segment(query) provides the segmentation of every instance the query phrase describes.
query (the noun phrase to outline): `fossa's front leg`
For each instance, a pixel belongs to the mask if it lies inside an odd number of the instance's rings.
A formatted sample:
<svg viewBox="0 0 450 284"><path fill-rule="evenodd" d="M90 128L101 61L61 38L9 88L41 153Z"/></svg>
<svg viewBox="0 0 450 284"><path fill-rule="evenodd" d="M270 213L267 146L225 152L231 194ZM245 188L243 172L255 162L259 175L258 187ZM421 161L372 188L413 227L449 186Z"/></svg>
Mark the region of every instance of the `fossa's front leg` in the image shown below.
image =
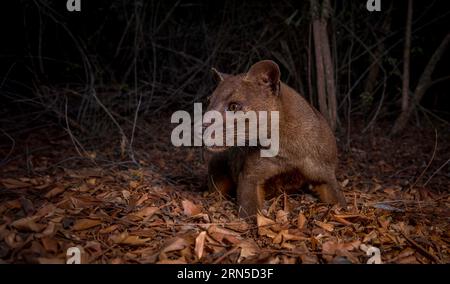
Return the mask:
<svg viewBox="0 0 450 284"><path fill-rule="evenodd" d="M218 153L211 156L209 160L208 167L208 186L209 190L214 191L218 191L224 196L234 196L236 188L231 176L228 163L227 153Z"/></svg>
<svg viewBox="0 0 450 284"><path fill-rule="evenodd" d="M336 178L333 177L330 181L318 184L314 186L314 191L318 194L321 201L325 203L332 204L338 204L343 207L347 206L346 205L346 201L344 196L336 179Z"/></svg>
<svg viewBox="0 0 450 284"><path fill-rule="evenodd" d="M263 183L253 176L249 176L241 175L239 178L237 190L237 200L239 208L239 217L244 218L255 216L262 208L264 203L264 192Z"/></svg>
<svg viewBox="0 0 450 284"><path fill-rule="evenodd" d="M265 198L265 184L267 180L276 175L279 174L280 170L271 160L258 157L257 158L253 157L253 160L249 159L244 166L238 177L237 194L237 199L239 207L239 217L248 217L256 215L263 207Z"/></svg>

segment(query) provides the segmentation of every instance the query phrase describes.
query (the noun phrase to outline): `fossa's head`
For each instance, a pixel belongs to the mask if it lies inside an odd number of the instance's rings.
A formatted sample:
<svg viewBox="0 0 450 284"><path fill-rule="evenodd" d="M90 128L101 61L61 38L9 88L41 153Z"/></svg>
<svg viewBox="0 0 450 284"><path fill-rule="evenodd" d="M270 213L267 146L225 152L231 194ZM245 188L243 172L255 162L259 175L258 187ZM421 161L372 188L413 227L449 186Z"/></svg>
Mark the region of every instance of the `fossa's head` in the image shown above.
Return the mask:
<svg viewBox="0 0 450 284"><path fill-rule="evenodd" d="M220 112L231 111L259 111L263 110L267 111L274 110L277 104L276 104L280 89L280 70L277 64L270 60L264 60L258 62L251 66L247 73L232 75L222 73L214 69L213 70L219 81L218 85L209 99L209 103L208 110L215 110Z"/></svg>
<svg viewBox="0 0 450 284"><path fill-rule="evenodd" d="M245 73L235 75L225 74L213 69L213 71L219 82L217 87L209 98L209 103L207 111L217 111L223 116L223 129L226 130L226 119L230 112L242 112L246 114L254 111L258 117L260 111L266 111L270 117L270 111L279 111L280 91L280 71L279 67L275 62L268 60L264 60L256 63ZM209 147L208 149L212 151L223 151L227 147ZM248 131L249 127L246 127L245 135L247 142L249 137ZM209 127L212 123L203 123L205 129ZM233 135L237 136L239 132L236 130Z"/></svg>

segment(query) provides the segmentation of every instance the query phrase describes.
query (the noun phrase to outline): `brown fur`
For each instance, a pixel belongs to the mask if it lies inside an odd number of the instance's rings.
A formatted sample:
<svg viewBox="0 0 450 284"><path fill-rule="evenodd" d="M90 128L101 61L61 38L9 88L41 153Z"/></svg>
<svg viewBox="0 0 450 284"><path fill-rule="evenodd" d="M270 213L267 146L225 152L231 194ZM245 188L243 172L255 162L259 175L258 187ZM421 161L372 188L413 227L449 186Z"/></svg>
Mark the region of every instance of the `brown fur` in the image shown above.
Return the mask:
<svg viewBox="0 0 450 284"><path fill-rule="evenodd" d="M259 147L237 147L209 148L210 154L208 169L208 185L210 189L218 190L226 195L237 195L237 200L240 207L240 216L244 217L255 215L262 207L266 193L272 195L282 191L292 192L299 189L305 182L313 185L321 200L326 203L338 203L345 206L345 199L340 190L335 174L337 163L337 152L335 138L323 116L293 89L280 81L280 72L277 64L272 61L266 60L254 64L247 73L233 76L216 72L221 81L211 97L208 110L217 110L225 116L225 111L230 103L238 103L241 110L266 111L278 110L280 118L279 123L280 146L278 155L270 158L260 157Z"/></svg>

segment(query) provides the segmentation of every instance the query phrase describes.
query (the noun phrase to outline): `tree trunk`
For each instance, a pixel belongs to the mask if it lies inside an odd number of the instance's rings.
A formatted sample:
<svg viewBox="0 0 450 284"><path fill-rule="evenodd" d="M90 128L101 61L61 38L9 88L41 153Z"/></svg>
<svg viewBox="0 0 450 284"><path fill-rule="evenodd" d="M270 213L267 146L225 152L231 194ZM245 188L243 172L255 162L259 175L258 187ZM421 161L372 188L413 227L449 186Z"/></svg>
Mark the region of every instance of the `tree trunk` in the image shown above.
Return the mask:
<svg viewBox="0 0 450 284"><path fill-rule="evenodd" d="M328 112L328 108L326 100L326 92L324 72L323 57L321 46L323 46L321 42L322 38L320 34L321 32L321 21L319 13L319 3L315 0L311 0L311 11L313 22L313 35L315 59L316 79L316 84L319 106L320 111L325 117L329 122Z"/></svg>
<svg viewBox="0 0 450 284"><path fill-rule="evenodd" d="M431 84L432 82L431 76L437 64L441 58L444 53L450 42L450 33L448 33L435 51L424 70L415 89L411 102L405 112L402 112L395 122L391 132L391 134L398 134L402 132L406 126L409 119L411 115L415 109L417 104L419 104L422 98Z"/></svg>
<svg viewBox="0 0 450 284"><path fill-rule="evenodd" d="M334 68L328 36L327 27L327 21L330 16L331 10L331 6L328 0L324 0L322 14L320 29L321 39L321 46L323 58L323 65L325 70L327 99L328 115L330 126L333 131L336 129L337 117L337 110L336 93L334 73Z"/></svg>
<svg viewBox="0 0 450 284"><path fill-rule="evenodd" d="M411 36L412 14L412 0L408 0L408 5L406 25L405 39L403 65L403 73L402 88L401 111L402 114L407 112L409 107L409 95L410 87L409 89L410 77L410 62L411 40Z"/></svg>
<svg viewBox="0 0 450 284"><path fill-rule="evenodd" d="M324 115L333 131L336 129L337 117L337 113L336 90L334 74L334 68L328 36L327 27L327 21L331 12L331 6L329 0L323 0L322 10L318 1L310 0L311 8L313 32L313 36L316 66L316 83L318 98L320 112Z"/></svg>

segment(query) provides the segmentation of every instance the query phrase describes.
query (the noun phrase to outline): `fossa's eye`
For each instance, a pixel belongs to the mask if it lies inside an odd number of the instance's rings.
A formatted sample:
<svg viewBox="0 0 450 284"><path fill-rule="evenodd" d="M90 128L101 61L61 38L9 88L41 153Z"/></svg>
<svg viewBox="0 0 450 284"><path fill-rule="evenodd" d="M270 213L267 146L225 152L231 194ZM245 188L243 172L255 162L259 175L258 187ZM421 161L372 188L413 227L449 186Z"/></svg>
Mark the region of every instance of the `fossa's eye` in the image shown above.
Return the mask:
<svg viewBox="0 0 450 284"><path fill-rule="evenodd" d="M235 102L231 102L228 107L228 111L232 111L234 112L240 110L241 108L240 104L239 104Z"/></svg>

